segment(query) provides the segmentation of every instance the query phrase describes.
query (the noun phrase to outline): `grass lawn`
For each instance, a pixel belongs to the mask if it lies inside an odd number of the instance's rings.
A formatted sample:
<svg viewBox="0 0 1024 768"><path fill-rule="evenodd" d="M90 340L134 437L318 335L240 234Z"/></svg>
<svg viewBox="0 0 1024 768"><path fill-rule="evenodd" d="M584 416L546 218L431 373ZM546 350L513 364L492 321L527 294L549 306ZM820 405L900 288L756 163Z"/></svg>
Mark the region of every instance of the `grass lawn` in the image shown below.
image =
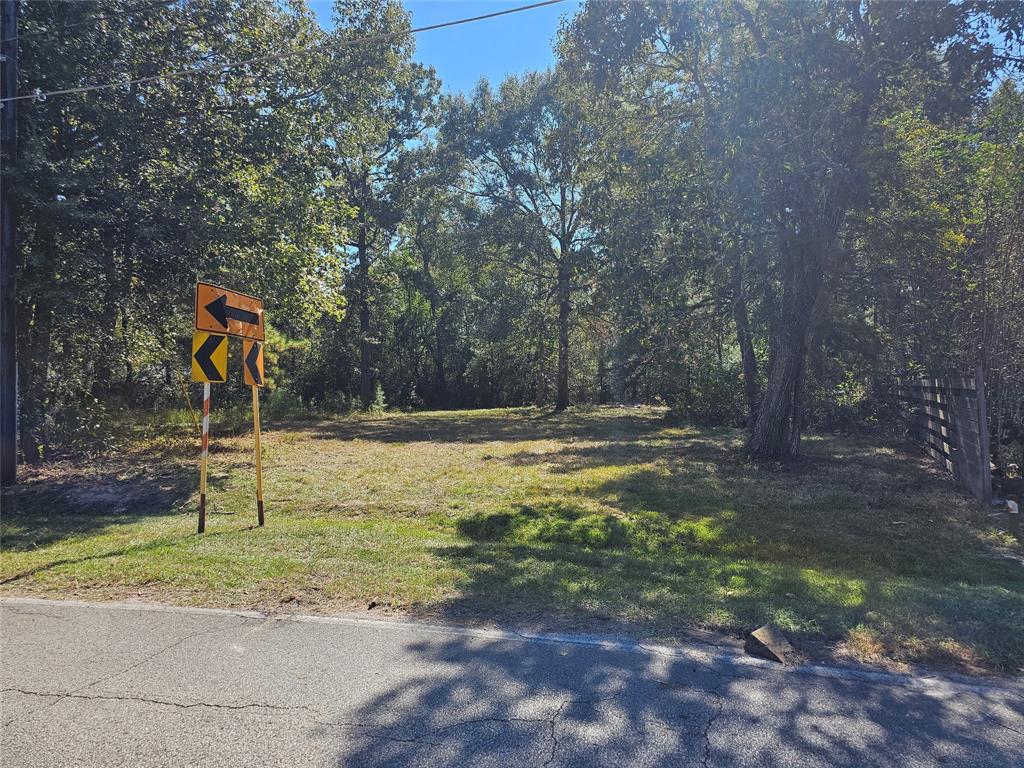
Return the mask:
<svg viewBox="0 0 1024 768"><path fill-rule="evenodd" d="M196 536L198 442L190 434L140 436L134 447L92 464L59 464L32 471L23 484L4 495L0 537L0 593L103 599L139 598L186 604L323 612L349 610L375 600L386 609L444 618L622 630L661 637L680 637L695 629L737 634L771 619L813 655L843 655L882 663L929 662L976 671L1024 671L1024 575L1018 543L996 529L986 510L958 492L910 448L875 436L809 436L804 460L790 467L752 465L738 460L739 433L669 426L660 410L606 408L553 416L531 409L393 415L267 425L264 440L267 526L256 529L250 434L222 439L214 422L211 461L210 513L205 536Z"/></svg>

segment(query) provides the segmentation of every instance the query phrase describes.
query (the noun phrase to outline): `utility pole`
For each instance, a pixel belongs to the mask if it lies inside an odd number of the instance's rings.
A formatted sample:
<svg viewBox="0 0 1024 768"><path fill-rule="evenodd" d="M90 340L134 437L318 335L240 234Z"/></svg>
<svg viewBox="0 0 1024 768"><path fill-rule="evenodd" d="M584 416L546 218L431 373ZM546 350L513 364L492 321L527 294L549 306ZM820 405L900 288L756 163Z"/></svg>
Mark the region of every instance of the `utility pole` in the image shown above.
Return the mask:
<svg viewBox="0 0 1024 768"><path fill-rule="evenodd" d="M0 113L0 154L2 158L2 168L0 174L0 484L10 484L16 481L17 447L17 392L15 310L15 283L16 241L13 172L17 147L17 101L2 102ZM14 97L17 93L17 55L18 51L17 30L17 0L0 0L0 41L1 66L0 85L0 98Z"/></svg>

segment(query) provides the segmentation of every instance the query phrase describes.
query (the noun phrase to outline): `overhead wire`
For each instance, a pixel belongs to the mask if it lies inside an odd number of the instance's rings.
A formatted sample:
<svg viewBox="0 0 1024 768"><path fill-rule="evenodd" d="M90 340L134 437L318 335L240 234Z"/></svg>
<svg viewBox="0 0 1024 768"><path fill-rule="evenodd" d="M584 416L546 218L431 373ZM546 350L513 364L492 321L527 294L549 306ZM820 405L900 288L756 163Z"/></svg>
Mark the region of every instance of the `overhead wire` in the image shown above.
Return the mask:
<svg viewBox="0 0 1024 768"><path fill-rule="evenodd" d="M163 80L199 75L211 72L225 71L236 68L265 62L276 61L316 52L344 48L362 44L386 41L424 32L466 24L558 4L565 0L543 0L543 1L485 14L433 24L407 30L349 39L292 49L239 61L220 63L212 63L188 69L135 78L44 92L40 91L0 99L0 104L13 101L28 100L42 100L49 97L92 92L108 89L125 87Z"/></svg>

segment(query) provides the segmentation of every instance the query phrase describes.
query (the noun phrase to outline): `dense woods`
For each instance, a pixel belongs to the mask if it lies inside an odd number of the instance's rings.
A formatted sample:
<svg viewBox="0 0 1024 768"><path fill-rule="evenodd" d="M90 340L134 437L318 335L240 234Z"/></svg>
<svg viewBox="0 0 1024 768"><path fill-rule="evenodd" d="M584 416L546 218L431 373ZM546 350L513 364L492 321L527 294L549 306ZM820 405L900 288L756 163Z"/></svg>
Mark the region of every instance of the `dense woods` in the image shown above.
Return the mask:
<svg viewBox="0 0 1024 768"><path fill-rule="evenodd" d="M265 297L268 309L269 407L339 412L351 409L666 402L681 420L749 427L748 452L755 457L794 457L806 428L845 429L891 421L893 379L909 372L951 373L986 366L996 459L1004 463L1024 461L1024 5L1014 2L590 2L562 24L554 67L447 96L433 71L415 62L409 15L397 1L339 0L326 30L301 1L195 0L149 4L21 3L20 91L28 94L189 69L189 75L21 103L15 180L19 246L17 323L22 458L32 462L85 444L123 408L180 408L185 397L194 281L201 278ZM298 48L304 53L227 68L216 66ZM217 396L243 398L240 374Z"/></svg>

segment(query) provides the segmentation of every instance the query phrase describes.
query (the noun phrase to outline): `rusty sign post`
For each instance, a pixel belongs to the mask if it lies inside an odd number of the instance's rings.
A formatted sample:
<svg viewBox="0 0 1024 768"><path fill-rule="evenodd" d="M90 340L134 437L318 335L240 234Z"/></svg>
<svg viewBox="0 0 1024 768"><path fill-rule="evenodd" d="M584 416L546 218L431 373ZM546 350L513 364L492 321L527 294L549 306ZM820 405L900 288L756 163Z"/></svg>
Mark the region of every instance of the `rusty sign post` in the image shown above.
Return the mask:
<svg viewBox="0 0 1024 768"><path fill-rule="evenodd" d="M263 304L261 299L200 281L196 287L195 318L192 351L192 379L204 384L201 467L200 472L200 500L198 534L205 531L209 434L210 382L224 383L227 379L227 335L243 338L243 374L245 382L252 386L258 525L264 526L264 511L258 389L264 385L264 319Z"/></svg>
<svg viewBox="0 0 1024 768"><path fill-rule="evenodd" d="M264 385L264 364L263 342L245 339L243 343L243 374L245 382L251 386L252 397L255 446L256 492L257 500L258 522L260 526L264 526L264 508L262 478L262 459L261 448L259 398L259 388Z"/></svg>

